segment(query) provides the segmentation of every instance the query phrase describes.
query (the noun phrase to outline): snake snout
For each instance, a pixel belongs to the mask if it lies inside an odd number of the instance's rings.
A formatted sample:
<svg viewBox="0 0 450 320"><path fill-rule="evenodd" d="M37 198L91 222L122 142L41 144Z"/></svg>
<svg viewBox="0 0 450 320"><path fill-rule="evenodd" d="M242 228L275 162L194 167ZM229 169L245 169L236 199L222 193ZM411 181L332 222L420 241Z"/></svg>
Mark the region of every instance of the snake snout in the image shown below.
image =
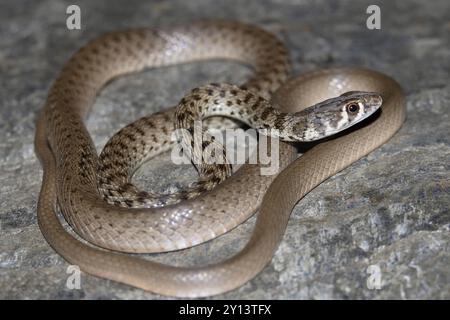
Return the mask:
<svg viewBox="0 0 450 320"><path fill-rule="evenodd" d="M365 95L364 100L364 110L366 115L368 116L370 115L380 108L383 102L383 99L381 95L377 93L370 93Z"/></svg>
<svg viewBox="0 0 450 320"><path fill-rule="evenodd" d="M383 101L381 94L373 93L369 95L368 95L365 100L366 100L366 104L371 107L379 108L382 105Z"/></svg>

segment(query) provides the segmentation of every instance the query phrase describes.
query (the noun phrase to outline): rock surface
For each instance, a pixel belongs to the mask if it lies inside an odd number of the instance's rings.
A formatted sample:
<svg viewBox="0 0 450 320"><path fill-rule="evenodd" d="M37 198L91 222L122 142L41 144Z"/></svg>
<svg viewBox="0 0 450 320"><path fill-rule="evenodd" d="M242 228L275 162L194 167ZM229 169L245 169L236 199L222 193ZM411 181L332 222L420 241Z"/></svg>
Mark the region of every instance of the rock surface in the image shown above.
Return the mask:
<svg viewBox="0 0 450 320"><path fill-rule="evenodd" d="M68 264L50 248L40 233L36 218L36 202L41 182L41 167L34 154L33 141L36 117L59 70L70 55L87 41L107 31L134 26L156 26L184 23L202 18L226 18L255 23L278 34L291 51L296 73L332 66L364 66L390 74L401 83L407 95L407 121L399 132L385 145L316 188L295 207L282 243L269 266L256 278L239 289L216 298L273 299L367 299L450 299L450 91L450 4L449 0L381 2L381 30L367 30L365 9L372 2L298 1L289 0L253 1L128 1L126 6L120 1L76 1L82 12L82 30L70 31L65 28L67 1L31 1L19 0L0 3L0 111L0 297L17 299L128 298L144 299L161 297L135 288L82 274L81 290L70 290L66 286ZM239 65L227 62L206 62L148 71L118 79L109 85L101 94L88 121L89 129L99 150L111 135L121 127L139 117L176 103L189 88L212 81L241 82L250 71ZM193 265L221 260L243 246L251 231L254 218L217 240L180 252L155 255L148 258L179 265ZM195 171L189 167L176 167L165 154L140 169L138 182L148 189L159 190L173 184L195 178ZM371 280L378 270L381 276L381 289L373 289Z"/></svg>

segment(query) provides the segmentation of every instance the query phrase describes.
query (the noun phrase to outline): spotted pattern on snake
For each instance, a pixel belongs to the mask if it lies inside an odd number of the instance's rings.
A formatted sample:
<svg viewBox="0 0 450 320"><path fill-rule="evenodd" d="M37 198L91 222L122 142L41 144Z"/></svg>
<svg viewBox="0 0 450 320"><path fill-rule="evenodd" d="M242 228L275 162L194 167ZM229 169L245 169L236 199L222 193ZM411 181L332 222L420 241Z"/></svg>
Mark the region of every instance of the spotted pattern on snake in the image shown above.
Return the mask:
<svg viewBox="0 0 450 320"><path fill-rule="evenodd" d="M246 88L266 98L286 79L288 68L272 67L289 64L276 62L286 61L286 50L273 35L256 27L231 22L203 22L158 30L141 29L110 33L91 42L77 52L66 64L52 87L38 122L36 133L36 149L44 169L43 182L38 205L38 221L43 234L52 247L68 261L79 266L83 271L165 295L197 297L222 293L238 287L258 274L271 259L282 237L292 208L298 200L320 183L360 158L389 139L400 126L405 117L404 96L400 86L389 77L372 71L357 69L341 69L321 71L296 78L283 85L274 95L281 108L292 109L304 107L351 90L380 92L383 97L383 109L376 121L354 132L320 144L291 164L296 155L294 148L286 143L280 143L280 173L277 177L260 175L260 165L244 165L237 172L213 189L195 198L166 207L146 209L129 209L107 204L98 190L97 180L98 158L91 138L84 123L97 92L110 80L122 74L139 71L147 67L155 67L200 60L221 58L239 60L254 67L254 75L247 83ZM108 249L129 252L155 252L181 249L207 241L230 230L247 219L261 205L254 231L246 246L233 256L213 265L194 267L175 267L99 249L79 241L64 229L57 217L58 207L75 232L92 244ZM173 119L174 108L159 114L162 120Z"/></svg>
<svg viewBox="0 0 450 320"><path fill-rule="evenodd" d="M193 183L186 189L168 194L153 194L140 190L130 182L133 173L149 156L145 154L135 157L129 162L130 154L136 154L139 146L143 150L150 144L147 150L153 150L158 139L157 135L152 133L150 141L146 135L147 127L154 128L153 116L143 118L117 133L107 144L100 157L99 179L99 189L107 202L125 207L157 207L172 204L195 197L213 188L227 178L231 173L231 165L226 156L225 148L204 130L200 134L203 140L200 146L195 146L193 137L195 123L214 116L229 117L243 122L253 128L260 130L269 129L272 137L277 137L285 141L308 142L324 138L346 129L373 114L382 105L382 99L379 94L367 92L348 92L336 97L321 102L296 113L282 113L268 100L250 91L234 85L213 83L205 86L193 89L190 93L181 99L175 114L175 129L186 129L186 131L178 130L178 141L184 149L190 150L189 155L200 175L200 180ZM220 155L214 154L215 164L204 160L207 148L214 151L220 150ZM123 152L128 144L131 148L131 152ZM160 130L168 132L169 129L163 126ZM171 142L165 138L163 145Z"/></svg>

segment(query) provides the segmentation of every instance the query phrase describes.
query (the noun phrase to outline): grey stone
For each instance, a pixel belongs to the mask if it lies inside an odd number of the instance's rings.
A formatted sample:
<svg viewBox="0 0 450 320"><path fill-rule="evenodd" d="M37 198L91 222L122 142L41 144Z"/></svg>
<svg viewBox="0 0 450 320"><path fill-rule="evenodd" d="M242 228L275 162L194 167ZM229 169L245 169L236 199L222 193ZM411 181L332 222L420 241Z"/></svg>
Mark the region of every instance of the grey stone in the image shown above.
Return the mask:
<svg viewBox="0 0 450 320"><path fill-rule="evenodd" d="M82 13L82 31L68 31L65 27L67 1L5 1L0 3L0 111L0 298L39 299L131 299L162 298L156 295L121 284L83 274L81 290L66 289L67 263L50 248L40 233L36 218L36 203L41 182L41 167L34 153L33 142L36 117L59 70L72 53L89 40L107 31L136 26L161 26L207 18L234 19L255 23L278 34L288 46L292 54L296 74L315 69L338 66L365 66L387 73L399 81L407 94L407 121L399 132L385 145L322 184L305 197L294 209L284 238L273 260L260 275L239 289L215 298L285 299L450 299L450 215L449 211L450 197L450 83L450 4L448 0L426 1L378 1L382 14L382 29L372 31L365 28L366 10L371 1L348 2L275 0L254 2L232 1L146 1L128 0L125 7L121 1L96 1L78 0ZM241 82L250 72L245 67L229 62L205 62L148 71L118 79L102 91L88 120L89 129L99 150L113 133L136 118L175 104L189 88L212 81ZM149 259L180 265L195 265L219 261L242 247L248 238L255 218L216 240L188 250L165 254L150 255ZM147 189L159 190L195 179L195 171L190 167L176 167L164 155L151 161L139 171L137 182ZM370 265L378 266L381 275L381 289L368 289Z"/></svg>

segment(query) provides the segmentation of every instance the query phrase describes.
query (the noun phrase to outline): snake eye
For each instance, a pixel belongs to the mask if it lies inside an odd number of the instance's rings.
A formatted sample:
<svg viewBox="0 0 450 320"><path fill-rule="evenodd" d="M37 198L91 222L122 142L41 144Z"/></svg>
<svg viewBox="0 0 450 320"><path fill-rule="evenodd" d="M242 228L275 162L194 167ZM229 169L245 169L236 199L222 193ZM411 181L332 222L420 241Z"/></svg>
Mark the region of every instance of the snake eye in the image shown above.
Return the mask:
<svg viewBox="0 0 450 320"><path fill-rule="evenodd" d="M347 112L351 114L355 114L358 113L359 109L359 105L355 103L351 103L346 106L346 108Z"/></svg>

